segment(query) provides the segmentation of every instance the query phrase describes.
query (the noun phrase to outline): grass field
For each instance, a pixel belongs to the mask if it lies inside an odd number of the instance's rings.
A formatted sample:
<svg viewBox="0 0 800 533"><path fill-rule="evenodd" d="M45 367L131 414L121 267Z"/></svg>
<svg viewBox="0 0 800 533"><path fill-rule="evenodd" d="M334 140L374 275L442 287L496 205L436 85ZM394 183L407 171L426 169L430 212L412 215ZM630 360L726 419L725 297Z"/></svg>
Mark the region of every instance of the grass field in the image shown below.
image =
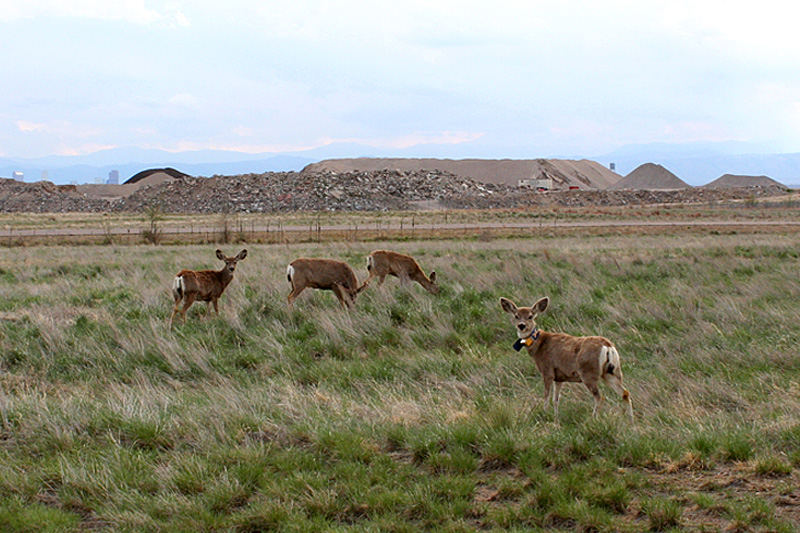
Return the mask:
<svg viewBox="0 0 800 533"><path fill-rule="evenodd" d="M676 234L348 243L224 245L226 254L249 248L220 304L221 317L206 317L202 303L191 308L185 325L169 326L171 278L180 268L217 268L213 245L36 247L0 248L0 531L126 530L131 531L556 531L797 531L800 522L800 233ZM538 321L544 330L606 335L618 345L637 420L631 425L607 387L605 410L592 420L590 395L575 383L564 387L558 425L543 404L541 381L529 356L513 351L514 328L498 304L502 295L527 304L547 294L552 306ZM436 270L443 290L436 296L392 279L361 294L353 312L342 311L331 293L305 291L288 313L285 265L297 256L334 257L348 261L363 280L365 254L382 246L414 255L426 271Z"/></svg>

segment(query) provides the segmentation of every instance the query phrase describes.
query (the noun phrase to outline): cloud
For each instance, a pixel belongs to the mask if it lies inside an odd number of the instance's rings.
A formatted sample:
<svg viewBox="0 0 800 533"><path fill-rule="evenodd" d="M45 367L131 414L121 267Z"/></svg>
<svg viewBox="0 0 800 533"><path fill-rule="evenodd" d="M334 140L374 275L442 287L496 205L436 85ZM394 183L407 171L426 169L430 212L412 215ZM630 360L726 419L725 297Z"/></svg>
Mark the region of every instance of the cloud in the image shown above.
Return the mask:
<svg viewBox="0 0 800 533"><path fill-rule="evenodd" d="M17 127L22 133L27 134L37 133L60 138L88 138L100 136L103 132L102 128L85 124L76 124L66 121L62 121L50 123L35 123L30 121L20 120L16 122Z"/></svg>
<svg viewBox="0 0 800 533"><path fill-rule="evenodd" d="M148 8L144 0L25 0L24 2L16 0L0 0L0 21L6 21L44 17L73 18L80 18L104 20L122 20L141 25L160 24L171 26L188 26L190 23L187 17L173 4L164 4L160 10Z"/></svg>
<svg viewBox="0 0 800 533"><path fill-rule="evenodd" d="M462 132L441 132L437 133L414 133L397 137L381 138L358 138L336 139L326 139L323 145L338 143L354 143L361 144L375 148L380 148L403 149L420 145L454 145L474 141L484 136L484 133Z"/></svg>
<svg viewBox="0 0 800 533"><path fill-rule="evenodd" d="M86 143L229 149L254 153L302 150L335 143L361 143L382 151L427 144L434 151L457 145L465 153L484 145L496 150L590 154L631 142L784 137L800 144L800 54L800 37L793 29L800 7L764 0L755 7L740 0L627 0L546 2L542 0L410 0L390 4L365 0L231 0L224 5L207 0L0 0L0 42L15 53L0 55L0 72L6 80L0 108L6 123L3 151L33 153ZM190 31L170 31L191 24Z"/></svg>
<svg viewBox="0 0 800 533"><path fill-rule="evenodd" d="M394 137L354 138L337 138L325 137L306 144L244 144L233 142L218 142L214 141L206 142L182 141L169 145L150 145L146 147L172 152L208 150L222 150L254 154L263 153L287 153L304 151L340 143L344 144L351 143L359 144L375 148L400 149L423 145L454 145L476 140L482 137L484 133L458 132L441 132L439 133L417 133ZM254 134L249 128L238 128L233 132L238 135L246 132Z"/></svg>
<svg viewBox="0 0 800 533"><path fill-rule="evenodd" d="M99 151L112 149L118 147L117 145L90 143L88 144L84 144L77 147L62 147L55 152L55 155L68 156L74 156L91 154Z"/></svg>
<svg viewBox="0 0 800 533"><path fill-rule="evenodd" d="M17 121L17 126L20 131L24 133L28 133L40 131L44 131L46 129L46 125L27 121Z"/></svg>
<svg viewBox="0 0 800 533"><path fill-rule="evenodd" d="M699 1L671 2L665 5L662 11L664 25L678 34L683 34L706 44L722 52L759 58L764 61L785 60L796 61L797 56L796 51L800 41L796 28L796 22L800 14L800 6L782 1L764 0L756 6L751 2L738 0L728 1Z"/></svg>
<svg viewBox="0 0 800 533"><path fill-rule="evenodd" d="M192 108L197 106L198 100L195 96L189 93L181 93L174 95L168 99L168 104L178 107Z"/></svg>

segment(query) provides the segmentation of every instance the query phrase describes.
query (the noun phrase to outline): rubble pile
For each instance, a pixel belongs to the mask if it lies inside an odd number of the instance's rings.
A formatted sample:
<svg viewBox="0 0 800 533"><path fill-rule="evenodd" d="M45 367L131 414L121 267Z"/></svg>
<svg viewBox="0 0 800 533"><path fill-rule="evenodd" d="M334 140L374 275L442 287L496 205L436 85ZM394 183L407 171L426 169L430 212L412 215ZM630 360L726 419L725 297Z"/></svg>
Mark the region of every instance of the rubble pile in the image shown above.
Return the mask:
<svg viewBox="0 0 800 533"><path fill-rule="evenodd" d="M522 205L545 205L571 207L602 206L650 205L673 204L712 203L718 203L735 200L745 200L777 196L786 193L786 187L749 187L733 189L713 189L694 188L669 190L659 189L590 190L549 191L543 194L539 194L534 203L528 203L528 199L523 200Z"/></svg>
<svg viewBox="0 0 800 533"><path fill-rule="evenodd" d="M537 191L481 182L442 171L408 171L392 170L333 172L328 170L316 172L286 172L200 178L185 176L141 187L127 196L111 198L90 195L71 185L58 186L48 182L25 183L0 178L0 212L142 212L153 207L168 213L259 213L301 211L387 211L429 208L476 209L565 206L570 207L722 202L737 199L747 199L784 194L786 189L778 186L716 189L696 188L669 190L652 190L638 189Z"/></svg>
<svg viewBox="0 0 800 533"><path fill-rule="evenodd" d="M235 176L217 176L210 178L183 178L140 189L114 209L128 211L140 211L152 205L157 205L166 212L199 213L239 212L244 213L302 211L374 211L407 210L413 208L415 202L434 201L447 205L456 204L462 199L507 195L513 193L508 187L485 184L443 172L408 172L383 170L366 172L272 173Z"/></svg>
<svg viewBox="0 0 800 533"><path fill-rule="evenodd" d="M42 181L31 183L20 182L12 179L0 178L0 212L62 213L73 212L101 212L109 210L109 202L101 198L88 197L83 194L79 193L75 185L56 185L47 181Z"/></svg>

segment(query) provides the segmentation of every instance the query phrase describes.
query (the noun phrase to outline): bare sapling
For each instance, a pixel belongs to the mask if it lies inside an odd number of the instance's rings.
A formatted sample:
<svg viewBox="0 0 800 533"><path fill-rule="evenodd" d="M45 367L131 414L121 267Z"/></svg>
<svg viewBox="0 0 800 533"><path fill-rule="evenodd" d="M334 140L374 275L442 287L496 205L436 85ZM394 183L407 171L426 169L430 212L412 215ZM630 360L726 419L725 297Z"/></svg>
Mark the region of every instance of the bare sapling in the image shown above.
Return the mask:
<svg viewBox="0 0 800 533"><path fill-rule="evenodd" d="M329 259L320 259L300 258L291 262L287 268L287 277L292 289L287 299L289 308L293 308L293 302L306 288L310 288L333 291L342 306L349 309L354 305L357 295L367 287L367 282L359 286L356 275L348 264L341 261Z"/></svg>
<svg viewBox="0 0 800 533"><path fill-rule="evenodd" d="M436 272L432 271L429 276L423 271L416 260L411 256L388 250L375 250L367 258L367 269L370 275L364 283L368 283L374 278L378 278L378 286L382 285L387 275L397 277L403 286L410 281L416 282L432 294L438 294L439 288L436 282Z"/></svg>
<svg viewBox="0 0 800 533"><path fill-rule="evenodd" d="M180 313L184 323L186 312L195 301L205 301L209 312L212 304L216 314L219 315L218 306L218 300L232 280L237 263L247 257L247 250L245 249L233 257L226 257L221 250L216 250L216 256L225 263L220 271L210 270L193 271L184 269L177 274L173 281L172 290L174 301L174 307L171 318L173 323L176 314ZM183 305L181 310L181 301Z"/></svg>
<svg viewBox="0 0 800 533"><path fill-rule="evenodd" d="M551 333L538 329L535 320L536 316L545 311L550 300L545 297L538 300L532 307L517 307L510 299L500 298L502 309L513 316L512 321L516 327L518 338L513 347L519 351L524 345L535 362L544 382L544 397L546 404L552 396L555 421L558 421L559 395L564 382L583 383L594 398L593 416L597 415L603 403L603 399L598 386L601 379L615 392L620 395L625 404L628 416L633 420L633 414L630 395L623 385L623 377L619 354L613 343L604 337L596 336L577 337L562 333Z"/></svg>

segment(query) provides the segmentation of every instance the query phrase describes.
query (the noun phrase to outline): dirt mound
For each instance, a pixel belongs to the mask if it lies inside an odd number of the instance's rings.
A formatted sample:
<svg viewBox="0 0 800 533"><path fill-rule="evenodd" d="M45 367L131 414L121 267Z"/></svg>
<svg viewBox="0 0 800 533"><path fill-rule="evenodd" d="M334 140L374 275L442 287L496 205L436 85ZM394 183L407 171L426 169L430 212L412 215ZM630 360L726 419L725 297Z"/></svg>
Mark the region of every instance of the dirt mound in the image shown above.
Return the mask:
<svg viewBox="0 0 800 533"><path fill-rule="evenodd" d="M156 185L142 186L127 197L109 199L87 196L76 186L57 186L49 182L25 183L0 178L0 212L142 212L155 207L167 213L268 213L302 211L375 211L437 209L483 209L570 206L613 206L717 202L775 196L785 193L785 188L690 188L666 190L651 189L573 190L538 192L530 189L483 183L440 171L418 172L384 171L366 172L273 173L205 178L188 177L168 180Z"/></svg>
<svg viewBox="0 0 800 533"><path fill-rule="evenodd" d="M11 179L0 178L0 212L79 212L108 210L108 201L98 198L91 198L80 192L76 185L56 185L48 181L42 181L30 183L22 182Z"/></svg>
<svg viewBox="0 0 800 533"><path fill-rule="evenodd" d="M254 174L238 176L217 176L210 178L186 178L164 182L159 185L140 189L121 204L120 210L139 211L151 205L160 205L164 211L191 213L312 211L369 211L408 210L425 203L453 207L456 203L486 196L501 196L509 192L507 187L481 183L442 172L427 172L407 173L398 171L335 173L331 172L277 173Z"/></svg>
<svg viewBox="0 0 800 533"><path fill-rule="evenodd" d="M90 197L107 200L112 200L127 197L134 193L141 185L136 183L134 184L124 184L120 185L110 184L86 184L77 186L78 191Z"/></svg>
<svg viewBox="0 0 800 533"><path fill-rule="evenodd" d="M785 190L786 186L767 176L758 176L738 175L726 174L703 186L706 188L734 188L753 187L770 188L777 187Z"/></svg>
<svg viewBox="0 0 800 533"><path fill-rule="evenodd" d="M554 188L561 189L576 187L583 189L605 189L618 181L621 177L595 161L583 160L578 161L570 160L540 159L532 160L495 160L473 159L456 160L442 159L423 159L359 158L357 159L334 159L308 165L301 173L330 172L362 172L392 170L407 172L436 171L445 172L482 182L517 187L520 180L543 179L552 178Z"/></svg>
<svg viewBox="0 0 800 533"><path fill-rule="evenodd" d="M122 184L89 184L77 186L79 192L91 197L100 198L107 200L115 200L128 197L143 187L158 185L166 181L185 178L191 176L171 168L163 169L151 169L140 172L135 175Z"/></svg>
<svg viewBox="0 0 800 533"><path fill-rule="evenodd" d="M142 171L133 176L123 183L124 185L145 182L150 185L157 184L170 179L178 179L185 178L190 176L173 168L169 168L154 169L150 169Z"/></svg>
<svg viewBox="0 0 800 533"><path fill-rule="evenodd" d="M683 189L692 187L679 178L661 165L651 163L647 163L639 166L621 180L609 188L612 189L633 189L656 190Z"/></svg>

